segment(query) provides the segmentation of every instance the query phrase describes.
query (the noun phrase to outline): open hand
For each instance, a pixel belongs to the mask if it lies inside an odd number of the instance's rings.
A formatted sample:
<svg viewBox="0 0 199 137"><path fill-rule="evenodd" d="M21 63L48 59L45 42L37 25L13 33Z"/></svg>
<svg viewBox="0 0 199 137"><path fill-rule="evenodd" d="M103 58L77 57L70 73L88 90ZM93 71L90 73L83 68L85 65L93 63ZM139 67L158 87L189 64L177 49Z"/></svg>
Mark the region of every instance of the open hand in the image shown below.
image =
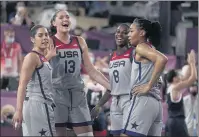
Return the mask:
<svg viewBox="0 0 199 137"><path fill-rule="evenodd" d="M101 107L97 106L95 106L91 111L91 116L92 120L93 120L98 117L100 112L101 112Z"/></svg>
<svg viewBox="0 0 199 137"><path fill-rule="evenodd" d="M16 111L14 115L12 120L14 129L16 130L20 128L21 126L23 117L22 116L22 112Z"/></svg>
<svg viewBox="0 0 199 137"><path fill-rule="evenodd" d="M136 86L136 87L132 89L132 93L136 95L139 94L144 94L148 93L151 88L152 87L148 84L143 84L145 85Z"/></svg>

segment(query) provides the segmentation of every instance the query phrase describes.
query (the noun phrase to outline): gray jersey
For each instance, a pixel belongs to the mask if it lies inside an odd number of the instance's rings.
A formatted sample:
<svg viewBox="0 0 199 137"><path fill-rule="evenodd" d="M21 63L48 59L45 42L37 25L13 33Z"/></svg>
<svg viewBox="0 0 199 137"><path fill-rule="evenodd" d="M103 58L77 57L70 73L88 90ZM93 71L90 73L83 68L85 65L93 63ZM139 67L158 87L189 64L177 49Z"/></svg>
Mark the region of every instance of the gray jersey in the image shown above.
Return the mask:
<svg viewBox="0 0 199 137"><path fill-rule="evenodd" d="M152 73L154 69L154 63L150 61L151 62L145 63L137 62L134 57L132 64L131 81L130 85L132 90L135 86L146 84L150 81L152 74ZM157 83L155 83L149 93L158 99L161 99L160 94L160 78L158 82L157 80Z"/></svg>
<svg viewBox="0 0 199 137"><path fill-rule="evenodd" d="M57 56L53 58L52 59L50 62L53 68L53 72L52 76L53 82L53 87L56 89L64 91L68 89L78 89L82 90L84 88L84 84L80 74L81 70L82 60L82 53L77 37L73 36L71 36L71 40L69 44L65 44L58 39L54 36L52 38L56 47L57 47Z"/></svg>
<svg viewBox="0 0 199 137"><path fill-rule="evenodd" d="M111 94L114 95L123 95L131 93L127 89L128 85L129 87L131 77L131 73L132 63L131 64L133 57L133 47L131 48L129 48L125 53L121 55L117 55L114 51L110 59L109 68L109 73L111 88Z"/></svg>
<svg viewBox="0 0 199 137"><path fill-rule="evenodd" d="M42 55L36 52L37 51L31 51L39 55L40 59L42 63L42 66L38 68L36 68L32 75L32 77L30 81L28 82L27 87L27 93L26 95L30 97L31 96L38 96L40 98L48 99L53 101L51 93L52 93L52 69L49 63L46 58Z"/></svg>

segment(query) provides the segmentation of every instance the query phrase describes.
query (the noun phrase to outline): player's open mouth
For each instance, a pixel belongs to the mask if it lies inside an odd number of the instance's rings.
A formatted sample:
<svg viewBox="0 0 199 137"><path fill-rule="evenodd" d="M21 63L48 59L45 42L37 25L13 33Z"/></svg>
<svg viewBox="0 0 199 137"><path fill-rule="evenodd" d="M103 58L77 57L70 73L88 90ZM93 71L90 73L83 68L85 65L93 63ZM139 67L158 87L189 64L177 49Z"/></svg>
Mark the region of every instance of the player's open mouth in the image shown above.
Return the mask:
<svg viewBox="0 0 199 137"><path fill-rule="evenodd" d="M124 40L121 38L117 38L118 43L119 42L122 42Z"/></svg>
<svg viewBox="0 0 199 137"><path fill-rule="evenodd" d="M69 26L69 24L62 24L62 26L68 28Z"/></svg>
<svg viewBox="0 0 199 137"><path fill-rule="evenodd" d="M47 42L42 42L42 44L46 44L45 45L49 43Z"/></svg>

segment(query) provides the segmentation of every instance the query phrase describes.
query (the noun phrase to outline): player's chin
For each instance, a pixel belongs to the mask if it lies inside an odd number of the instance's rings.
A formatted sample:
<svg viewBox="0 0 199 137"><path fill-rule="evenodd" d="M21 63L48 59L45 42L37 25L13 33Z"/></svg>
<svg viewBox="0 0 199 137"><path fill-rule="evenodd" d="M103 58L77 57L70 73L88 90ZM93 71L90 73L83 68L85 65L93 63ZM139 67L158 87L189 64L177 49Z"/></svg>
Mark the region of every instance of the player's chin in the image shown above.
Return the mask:
<svg viewBox="0 0 199 137"><path fill-rule="evenodd" d="M70 30L70 28L63 28L62 31L62 33L68 33Z"/></svg>
<svg viewBox="0 0 199 137"><path fill-rule="evenodd" d="M40 47L40 49L44 49L48 48L48 45L46 45L42 44Z"/></svg>

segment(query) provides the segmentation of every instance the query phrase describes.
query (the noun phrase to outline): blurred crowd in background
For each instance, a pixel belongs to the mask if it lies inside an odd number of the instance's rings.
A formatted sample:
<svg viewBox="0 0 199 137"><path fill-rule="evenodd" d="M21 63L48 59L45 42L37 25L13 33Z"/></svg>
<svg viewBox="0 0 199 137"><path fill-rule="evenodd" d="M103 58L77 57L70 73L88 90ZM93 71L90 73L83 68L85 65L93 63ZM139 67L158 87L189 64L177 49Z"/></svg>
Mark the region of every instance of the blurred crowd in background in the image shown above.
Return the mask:
<svg viewBox="0 0 199 137"><path fill-rule="evenodd" d="M50 1L28 1L24 2L10 1L9 2L1 1L1 82L1 94L5 93L5 97L2 96L1 99L6 102L1 103L1 127L11 126L10 122L15 109L16 90L17 90L20 71L24 56L32 49L29 36L29 28L33 23L42 25L48 28L50 27L50 21L54 12L60 9L64 9L69 11L71 17L72 25L71 34L81 36L86 39L90 52L90 59L96 68L108 77L108 55L116 48L115 43L114 34L119 23L132 23L135 18L146 18L153 21L159 21L162 26L162 37L161 44L158 48L159 51L167 55L169 60L163 75L171 69L176 69L183 75L185 75L187 71L186 57L190 49L194 49L197 54L198 50L198 1L183 1L162 2L154 1L109 1L111 2L101 1L58 2ZM195 94L190 94L190 91L198 91L197 80L196 83L184 92L184 102L186 107L185 111L187 117L186 121L190 136L195 136L197 123L195 114L196 112L197 103L194 99L199 95ZM97 103L104 93L106 89L91 79L82 68L82 77L85 83L85 92L87 93L87 97L89 108L92 109ZM100 115L93 126L95 131L108 131L110 124L109 116L110 110L110 101L104 106L104 110ZM166 105L165 100L161 100L165 110L164 115L164 124L167 118ZM11 50L6 47L7 44L12 45ZM99 135L108 133L100 132ZM15 94L14 97L9 94Z"/></svg>

